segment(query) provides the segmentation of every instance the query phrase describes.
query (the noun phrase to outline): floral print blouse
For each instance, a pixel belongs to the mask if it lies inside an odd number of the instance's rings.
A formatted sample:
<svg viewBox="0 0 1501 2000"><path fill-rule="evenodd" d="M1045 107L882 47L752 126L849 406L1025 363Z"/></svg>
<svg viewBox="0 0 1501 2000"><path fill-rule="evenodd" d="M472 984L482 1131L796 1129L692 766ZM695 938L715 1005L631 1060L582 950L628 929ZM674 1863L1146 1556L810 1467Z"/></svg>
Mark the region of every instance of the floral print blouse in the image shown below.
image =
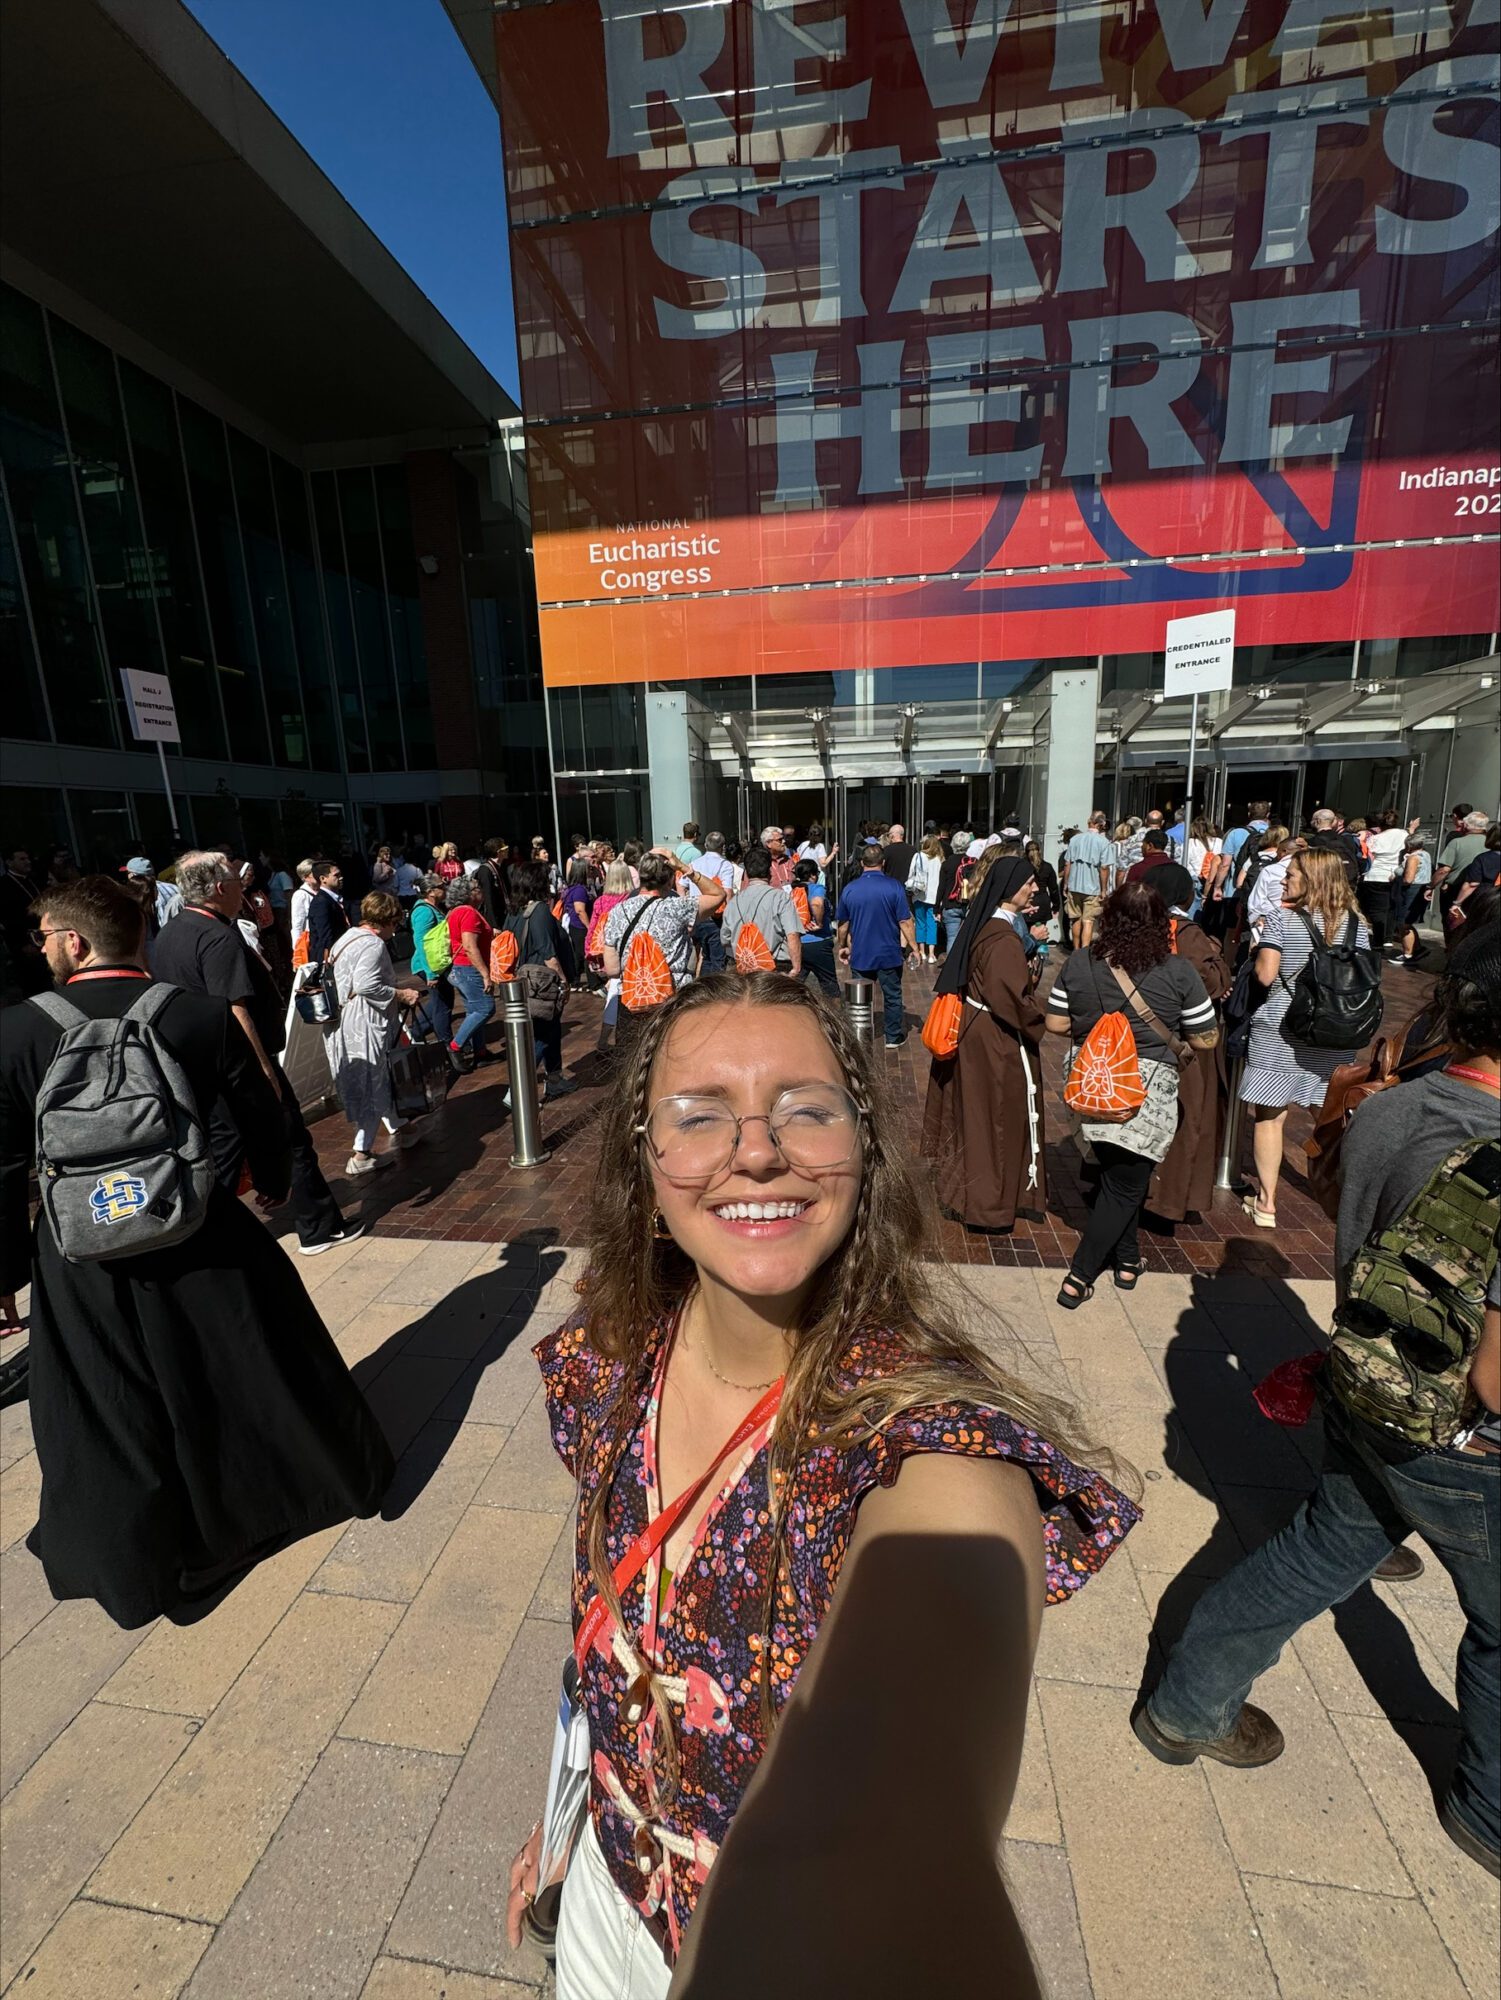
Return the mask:
<svg viewBox="0 0 1501 2000"><path fill-rule="evenodd" d="M1003 1411L958 1402L905 1412L859 1447L815 1448L799 1463L786 1494L785 1577L773 1614L768 1662L763 1664L766 1573L773 1542L768 1486L771 1421L722 1467L692 1511L691 1542L669 1579L655 1557L623 1596L628 1635L606 1620L580 1678L592 1754L590 1813L610 1876L674 1958L704 1881L765 1746L759 1675L768 1664L775 1708L785 1705L831 1601L864 1494L893 1482L908 1455L935 1452L1008 1459L1027 1467L1043 1512L1048 1604L1062 1604L1102 1566L1140 1516L1125 1496ZM581 1524L609 1457L611 1440L600 1432L621 1383L623 1365L597 1356L581 1322L568 1324L536 1345L554 1446L580 1485L572 1602L575 1633L593 1594ZM656 1475L657 1407L671 1328L657 1328L622 1410L632 1438L617 1474L606 1521L611 1566L672 1496L659 1493ZM633 1706L642 1655L649 1655L673 1712L682 1770L677 1795L659 1817L651 1778L654 1711ZM904 1363L902 1343L893 1334L874 1334L853 1344L842 1365L848 1385L892 1374Z"/></svg>

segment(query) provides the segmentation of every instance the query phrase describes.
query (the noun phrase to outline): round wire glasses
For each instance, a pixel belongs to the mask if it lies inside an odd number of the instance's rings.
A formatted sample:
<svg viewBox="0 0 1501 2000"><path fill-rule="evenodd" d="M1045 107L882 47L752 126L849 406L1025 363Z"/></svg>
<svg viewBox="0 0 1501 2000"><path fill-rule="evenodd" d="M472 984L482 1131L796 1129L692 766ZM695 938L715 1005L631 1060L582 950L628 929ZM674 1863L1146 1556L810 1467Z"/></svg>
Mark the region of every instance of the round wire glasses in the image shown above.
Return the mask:
<svg viewBox="0 0 1501 2000"><path fill-rule="evenodd" d="M635 1131L646 1140L661 1171L669 1178L687 1181L713 1179L733 1164L745 1126L761 1121L788 1166L813 1171L833 1169L847 1162L858 1148L861 1114L849 1093L840 1086L817 1084L782 1091L768 1113L738 1117L720 1097L684 1095L660 1099Z"/></svg>

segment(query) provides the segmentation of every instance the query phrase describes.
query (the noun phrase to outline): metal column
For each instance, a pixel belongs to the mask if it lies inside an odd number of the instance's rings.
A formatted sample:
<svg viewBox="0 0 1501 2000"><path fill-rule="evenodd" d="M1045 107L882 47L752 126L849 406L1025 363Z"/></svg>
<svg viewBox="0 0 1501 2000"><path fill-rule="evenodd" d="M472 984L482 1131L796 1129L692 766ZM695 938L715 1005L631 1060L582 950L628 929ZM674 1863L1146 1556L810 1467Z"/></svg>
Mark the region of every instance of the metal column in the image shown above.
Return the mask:
<svg viewBox="0 0 1501 2000"><path fill-rule="evenodd" d="M1241 1147L1243 1107L1239 1095L1246 1063L1242 1060L1231 1064L1229 1074L1229 1097L1224 1140L1215 1183L1216 1189L1233 1190L1239 1183L1239 1166Z"/></svg>
<svg viewBox="0 0 1501 2000"><path fill-rule="evenodd" d="M513 1149L509 1164L514 1170L542 1165L551 1155L542 1144L535 1041L528 1001L528 988L520 980L503 982L500 987L508 1063L513 1140Z"/></svg>

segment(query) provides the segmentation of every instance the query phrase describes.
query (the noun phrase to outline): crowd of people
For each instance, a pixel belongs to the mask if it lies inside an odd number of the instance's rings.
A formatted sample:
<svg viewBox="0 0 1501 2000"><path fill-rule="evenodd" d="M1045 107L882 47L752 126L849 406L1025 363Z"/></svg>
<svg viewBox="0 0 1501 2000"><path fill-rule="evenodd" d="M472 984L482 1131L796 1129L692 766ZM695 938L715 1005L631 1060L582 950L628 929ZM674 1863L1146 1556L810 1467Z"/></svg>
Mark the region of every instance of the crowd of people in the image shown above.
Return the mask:
<svg viewBox="0 0 1501 2000"><path fill-rule="evenodd" d="M1289 1110L1320 1110L1381 1023L1381 960L1432 952L1439 983L1391 1078L1342 1129L1332 1345L1265 1390L1279 1422L1322 1400L1330 1444L1323 1477L1290 1526L1208 1589L1131 1726L1164 1763L1266 1764L1284 1740L1249 1695L1292 1632L1371 1575L1412 1577L1416 1530L1452 1575L1466 1619L1457 1683L1463 1743L1439 1817L1460 1851L1495 1873L1501 1834L1501 1505L1500 839L1466 804L1439 850L1384 812L1358 823L1321 808L1297 836L1256 805L1228 833L1186 812L1070 829L1054 862L1024 830L863 825L848 856L818 830L769 825L745 840L685 824L677 841L432 847L273 865L211 850L38 884L15 855L0 882L8 972L31 999L7 1012L0 1061L0 1322L31 1283L33 1422L44 1485L33 1547L56 1596L94 1596L122 1625L202 1617L268 1551L333 1521L374 1512L394 1470L383 1438L286 1257L266 1258L257 1214L289 1200L306 1255L351 1237L280 1062L289 995L318 993L357 1179L423 1135L395 1109L390 1062L399 1038L427 1042L455 1079L484 1062L500 986L524 989L545 1098L568 1094L562 1027L571 999L596 1010L603 1097L578 1310L537 1348L554 1444L579 1488L571 1653L561 1721L586 1773L560 1845L552 1806L514 1863L507 1925L555 1950L562 1995L766 1992L790 1950L810 1988L868 1993L948 1990L913 1898L964 1899L963 1954L1026 1994L1037 1981L993 1857L1015 1783L1041 1609L1074 1596L1134 1527L1140 1493L1069 1411L996 1367L937 1280L936 1211L988 1232L1048 1205L1047 1036L1065 1053L1063 1094L1099 1170L1088 1217L1056 1296L1063 1312L1143 1283L1141 1214L1208 1215L1232 1087L1251 1113L1253 1169L1240 1194L1255 1230L1275 1230ZM919 1159L904 1142L886 1063L853 1030L840 975L870 983L887 1051L920 1025L931 1059ZM139 1103L80 1140L59 1077L147 1077ZM915 1622L936 1703L868 1663ZM823 1918L855 1873L887 1917L837 1932ZM890 1771L899 1766L914 1840L889 1840Z"/></svg>

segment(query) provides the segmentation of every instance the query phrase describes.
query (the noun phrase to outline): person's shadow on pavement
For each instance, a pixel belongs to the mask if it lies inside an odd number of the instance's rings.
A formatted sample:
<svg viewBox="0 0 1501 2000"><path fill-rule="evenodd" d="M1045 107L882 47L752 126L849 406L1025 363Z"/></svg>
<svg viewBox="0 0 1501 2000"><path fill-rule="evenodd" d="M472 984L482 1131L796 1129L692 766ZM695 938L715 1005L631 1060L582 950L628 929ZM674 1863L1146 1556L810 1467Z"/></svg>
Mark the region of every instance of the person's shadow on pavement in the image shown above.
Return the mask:
<svg viewBox="0 0 1501 2000"><path fill-rule="evenodd" d="M1299 1355L1328 1347L1327 1333L1282 1275L1271 1273L1262 1255L1254 1273L1270 1287L1276 1306L1217 1298L1215 1275L1197 1276L1177 1333L1164 1353L1164 1373L1173 1404L1165 1420L1164 1457L1172 1476L1184 1479L1216 1505L1217 1517L1209 1536L1168 1585L1157 1607L1139 1693L1149 1694L1198 1597L1242 1556L1265 1542L1291 1519L1315 1485L1323 1450L1318 1409L1297 1432L1271 1422L1254 1402L1253 1389L1272 1368ZM1446 1783L1458 1734L1458 1711L1430 1681L1406 1626L1368 1581L1333 1609L1336 1631L1366 1688L1436 1787Z"/></svg>
<svg viewBox="0 0 1501 2000"><path fill-rule="evenodd" d="M545 1287L563 1268L565 1254L550 1228L533 1230L505 1246L497 1265L460 1284L441 1301L425 1311L414 1307L412 1321L353 1366L352 1374L371 1404L398 1459L396 1474L380 1508L385 1521L398 1520L421 1494L436 1471L486 1372L506 1355L525 1334ZM432 1355L432 1369L391 1371L401 1356Z"/></svg>

